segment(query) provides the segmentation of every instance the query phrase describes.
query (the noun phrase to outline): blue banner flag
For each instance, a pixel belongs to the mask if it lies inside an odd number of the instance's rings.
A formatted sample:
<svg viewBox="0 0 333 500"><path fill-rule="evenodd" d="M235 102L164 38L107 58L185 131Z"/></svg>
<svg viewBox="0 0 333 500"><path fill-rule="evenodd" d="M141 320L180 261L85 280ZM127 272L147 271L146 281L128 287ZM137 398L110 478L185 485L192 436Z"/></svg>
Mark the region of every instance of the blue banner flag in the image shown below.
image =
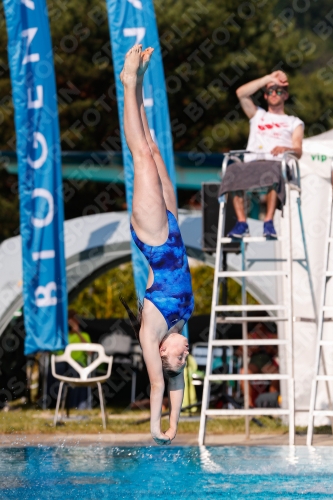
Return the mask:
<svg viewBox="0 0 333 500"><path fill-rule="evenodd" d="M133 184L134 175L132 157L125 141L123 121L124 97L123 87L119 79L119 75L123 66L126 52L136 43L141 43L144 49L148 47L154 47L154 52L150 65L145 75L143 97L147 117L152 136L159 148L172 182L175 188L175 171L173 155L173 148L166 89L165 85L163 65L155 16L152 0L107 0L109 25L111 34L113 59L115 75L118 107L121 135L127 202L129 213L132 208ZM132 241L132 259L136 289L139 297L143 298L146 287L148 272L148 265L142 254Z"/></svg>
<svg viewBox="0 0 333 500"><path fill-rule="evenodd" d="M8 49L15 113L15 121L19 178L20 216L20 227L22 240L24 317L26 334L25 345L25 354L63 349L67 343L67 294L64 249L64 236L61 161L57 104L53 59L47 9L45 0L4 0L4 5L8 35Z"/></svg>

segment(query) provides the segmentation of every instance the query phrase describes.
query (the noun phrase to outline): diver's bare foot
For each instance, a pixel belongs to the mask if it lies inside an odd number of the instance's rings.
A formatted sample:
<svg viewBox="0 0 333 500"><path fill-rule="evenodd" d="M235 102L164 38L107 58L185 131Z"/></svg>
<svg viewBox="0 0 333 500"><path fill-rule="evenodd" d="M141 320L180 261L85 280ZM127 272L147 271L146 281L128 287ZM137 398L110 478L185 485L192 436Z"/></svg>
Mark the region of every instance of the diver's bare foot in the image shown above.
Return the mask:
<svg viewBox="0 0 333 500"><path fill-rule="evenodd" d="M128 51L126 55L123 69L120 74L120 79L124 86L136 86L138 69L139 69L141 61L142 45L140 44L136 44Z"/></svg>
<svg viewBox="0 0 333 500"><path fill-rule="evenodd" d="M144 74L148 67L150 60L151 57L154 50L152 47L148 47L148 48L143 51L142 50L141 56L140 65L137 73L138 77L142 79Z"/></svg>

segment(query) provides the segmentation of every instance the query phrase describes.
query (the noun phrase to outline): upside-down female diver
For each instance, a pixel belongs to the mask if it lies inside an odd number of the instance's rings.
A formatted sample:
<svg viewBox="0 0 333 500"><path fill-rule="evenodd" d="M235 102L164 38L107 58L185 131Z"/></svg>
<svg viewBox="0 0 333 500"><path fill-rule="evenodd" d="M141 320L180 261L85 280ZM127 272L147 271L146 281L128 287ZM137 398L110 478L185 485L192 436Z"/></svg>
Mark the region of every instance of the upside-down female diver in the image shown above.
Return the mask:
<svg viewBox="0 0 333 500"><path fill-rule="evenodd" d="M180 332L192 314L194 305L190 273L185 249L177 221L177 207L175 193L159 150L151 136L143 104L142 91L143 78L153 51L152 47L142 51L142 45L135 45L126 55L124 66L120 78L124 86L124 129L127 143L132 155L134 164L134 187L131 223L131 231L134 241L148 261L150 268L138 332L151 386L150 398L151 414L151 434L157 444L170 444L175 437L184 393L184 379L183 372L188 354L188 341ZM161 413L164 390L164 375L168 380L169 405L170 409L169 428L164 434L161 430ZM131 312L123 301L129 313L131 318Z"/></svg>

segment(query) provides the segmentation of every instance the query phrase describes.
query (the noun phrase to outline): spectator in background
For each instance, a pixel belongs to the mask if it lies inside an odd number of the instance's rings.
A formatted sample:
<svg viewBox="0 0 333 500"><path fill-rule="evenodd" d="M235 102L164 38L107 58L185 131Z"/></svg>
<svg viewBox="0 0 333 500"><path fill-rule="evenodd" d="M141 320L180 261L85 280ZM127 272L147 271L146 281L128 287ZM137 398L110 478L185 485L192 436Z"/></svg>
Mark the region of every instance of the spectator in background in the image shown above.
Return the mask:
<svg viewBox="0 0 333 500"><path fill-rule="evenodd" d="M69 331L68 338L69 344L82 343L92 343L89 334L81 331L80 325L76 311L72 309L68 309L68 319ZM88 394L88 387L76 387L74 388L69 388L68 399L68 407L80 409L85 409L89 407ZM71 357L82 366L87 366L89 353L86 351L73 351ZM72 376L77 376L76 371Z"/></svg>
<svg viewBox="0 0 333 500"><path fill-rule="evenodd" d="M302 154L302 143L304 131L304 124L298 117L286 115L284 110L285 102L288 98L288 80L286 74L281 71L276 71L271 74L250 82L238 88L237 93L241 106L250 121L250 132L247 146L247 150L255 154L244 154L244 162L236 162L228 167L219 191L219 196L229 192L232 193L234 207L238 221L228 235L229 237L240 238L249 234L249 228L247 223L244 202L244 191L268 187L266 216L264 220L263 235L267 237L276 238L277 236L273 223L273 219L276 208L281 208L285 202L285 189L281 171L281 160L285 152L292 151L299 159ZM267 102L268 111L256 106L251 97L262 88L264 88L264 97Z"/></svg>
<svg viewBox="0 0 333 500"><path fill-rule="evenodd" d="M189 355L187 358L186 366L184 370L184 375L185 385L184 396L182 406L182 408L193 405L197 403L197 399L195 387L193 384L193 374L197 372L198 368L197 362L193 356ZM194 413L197 412L199 407L194 406L187 411Z"/></svg>
<svg viewBox="0 0 333 500"><path fill-rule="evenodd" d="M258 323L248 335L248 339L258 339L258 346L252 346L248 347L249 362L248 365L248 374L272 374L279 373L278 354L278 350L277 346L260 346L260 342L259 339L277 339L277 334L272 332L262 323ZM250 382L249 387L249 407L255 407L257 398L264 392L274 393L276 401L277 401L280 389L278 380L268 381L263 383L254 381L255 383ZM241 383L241 389L244 395L244 379ZM244 374L244 368L242 368L240 373ZM242 347L238 350L242 353Z"/></svg>
<svg viewBox="0 0 333 500"><path fill-rule="evenodd" d="M68 324L69 328L68 339L69 344L82 343L90 343L91 341L89 334L81 331L78 317L76 311L72 309L68 309ZM73 388L69 387L67 397L66 407L68 408L87 409L90 405L88 399L88 387L77 387ZM65 362L57 363L57 373L71 377L75 377L78 376L77 372ZM87 366L89 352L83 351L76 351L71 354L72 358L82 366ZM53 377L50 371L48 376L49 382L48 384L51 389L51 396L56 398L58 393L59 381L53 378ZM65 351L59 351L54 354L60 355Z"/></svg>
<svg viewBox="0 0 333 500"><path fill-rule="evenodd" d="M72 309L68 309L68 319L69 331L68 338L69 344L80 343L91 343L91 340L89 334L85 332L81 332L80 325L76 311ZM76 361L83 366L87 366L87 357L88 353L85 351L76 351L72 353L72 358Z"/></svg>

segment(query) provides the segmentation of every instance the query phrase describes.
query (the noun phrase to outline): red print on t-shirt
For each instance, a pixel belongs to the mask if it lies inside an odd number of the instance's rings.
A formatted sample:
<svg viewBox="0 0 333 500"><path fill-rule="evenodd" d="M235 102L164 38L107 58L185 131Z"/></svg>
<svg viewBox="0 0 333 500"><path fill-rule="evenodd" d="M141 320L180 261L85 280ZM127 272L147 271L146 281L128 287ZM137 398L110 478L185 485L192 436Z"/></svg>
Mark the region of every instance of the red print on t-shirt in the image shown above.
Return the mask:
<svg viewBox="0 0 333 500"><path fill-rule="evenodd" d="M286 127L288 126L287 124L282 122L283 123L275 123L262 125L258 125L258 127L260 130L271 129L275 127L278 128L282 127Z"/></svg>

